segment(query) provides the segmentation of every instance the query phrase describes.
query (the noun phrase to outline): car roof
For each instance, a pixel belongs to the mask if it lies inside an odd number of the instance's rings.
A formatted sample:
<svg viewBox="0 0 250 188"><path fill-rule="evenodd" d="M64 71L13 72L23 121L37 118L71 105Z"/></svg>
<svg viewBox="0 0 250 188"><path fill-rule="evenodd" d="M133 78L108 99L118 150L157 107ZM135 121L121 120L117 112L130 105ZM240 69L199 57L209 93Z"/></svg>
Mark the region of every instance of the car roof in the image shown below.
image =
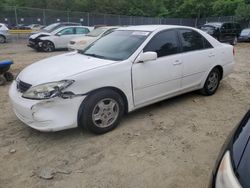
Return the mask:
<svg viewBox="0 0 250 188"><path fill-rule="evenodd" d="M152 32L158 30L166 29L179 28L191 28L191 27L176 25L141 25L137 26L131 26L119 28L118 30L129 30L144 31L148 31Z"/></svg>

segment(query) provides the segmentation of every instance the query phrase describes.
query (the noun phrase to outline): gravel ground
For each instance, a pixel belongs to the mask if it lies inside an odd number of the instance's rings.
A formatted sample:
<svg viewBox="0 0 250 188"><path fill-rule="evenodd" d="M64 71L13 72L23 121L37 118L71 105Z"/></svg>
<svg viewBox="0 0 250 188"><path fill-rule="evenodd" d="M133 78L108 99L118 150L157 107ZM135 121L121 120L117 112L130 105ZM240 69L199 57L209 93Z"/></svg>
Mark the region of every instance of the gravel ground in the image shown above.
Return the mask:
<svg viewBox="0 0 250 188"><path fill-rule="evenodd" d="M239 44L236 48L236 63L235 72L223 80L217 93L210 97L205 97L193 92L149 106L125 116L119 127L113 131L104 135L96 136L78 128L54 133L42 133L30 128L18 120L12 111L7 93L10 85L0 86L0 167L0 187L8 188L19 187L34 187L38 188L51 187L70 187L74 188L87 187L114 188L127 187L136 188L155 187L164 187L172 188L185 187L200 188L207 187L211 171L217 155L227 135L239 121L250 106L250 44ZM65 52L43 53L38 53L26 47L24 42L4 44L0 46L0 59L10 58L16 61L11 70L16 74L26 66L38 60Z"/></svg>

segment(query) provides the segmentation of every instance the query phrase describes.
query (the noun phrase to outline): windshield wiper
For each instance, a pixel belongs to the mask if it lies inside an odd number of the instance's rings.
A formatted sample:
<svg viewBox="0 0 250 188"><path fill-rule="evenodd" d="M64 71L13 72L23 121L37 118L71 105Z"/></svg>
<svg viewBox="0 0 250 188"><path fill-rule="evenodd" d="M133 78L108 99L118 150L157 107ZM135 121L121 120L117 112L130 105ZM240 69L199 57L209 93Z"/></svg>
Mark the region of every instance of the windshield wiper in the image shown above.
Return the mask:
<svg viewBox="0 0 250 188"><path fill-rule="evenodd" d="M95 54L89 53L84 53L82 51L82 54L84 54L84 55L98 58L103 59L109 59L107 57Z"/></svg>

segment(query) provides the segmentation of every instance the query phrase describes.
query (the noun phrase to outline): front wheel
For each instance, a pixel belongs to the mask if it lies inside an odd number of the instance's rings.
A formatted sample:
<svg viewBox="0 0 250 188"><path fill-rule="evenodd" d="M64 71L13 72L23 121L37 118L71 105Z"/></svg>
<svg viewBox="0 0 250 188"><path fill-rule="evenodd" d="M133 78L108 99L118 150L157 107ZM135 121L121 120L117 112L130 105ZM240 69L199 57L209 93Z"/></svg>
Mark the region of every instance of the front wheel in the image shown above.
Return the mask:
<svg viewBox="0 0 250 188"><path fill-rule="evenodd" d="M50 41L44 41L42 44L42 50L45 52L51 52L55 50L55 48L54 44Z"/></svg>
<svg viewBox="0 0 250 188"><path fill-rule="evenodd" d="M219 86L221 78L221 74L218 68L214 68L209 74L204 85L203 89L200 90L200 92L204 95L208 95L206 96L212 95L216 92Z"/></svg>
<svg viewBox="0 0 250 188"><path fill-rule="evenodd" d="M80 113L80 120L79 124L84 127L85 127L92 132L96 134L102 134L112 130L118 125L122 116L124 112L124 103L122 97L116 92L112 90L108 89L104 89L96 92L87 97L84 101L82 105L82 109Z"/></svg>

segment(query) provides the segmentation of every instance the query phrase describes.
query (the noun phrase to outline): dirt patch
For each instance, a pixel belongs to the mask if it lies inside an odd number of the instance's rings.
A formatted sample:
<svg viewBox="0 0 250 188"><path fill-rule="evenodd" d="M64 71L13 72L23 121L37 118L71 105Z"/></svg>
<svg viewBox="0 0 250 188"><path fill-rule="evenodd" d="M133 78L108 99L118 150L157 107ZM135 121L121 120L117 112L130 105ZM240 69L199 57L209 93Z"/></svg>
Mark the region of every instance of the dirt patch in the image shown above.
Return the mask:
<svg viewBox="0 0 250 188"><path fill-rule="evenodd" d="M99 136L93 135L80 129L75 129L53 133L41 133L30 128L19 121L12 112L8 97L8 85L0 87L0 154L0 187L36 187L40 188L47 187L80 187L99 187L104 188L117 187L138 187L166 187L170 188L185 187L201 188L207 186L212 168L219 150L228 134L239 121L250 106L250 44L239 44L236 48L236 63L235 72L223 81L217 93L210 97L205 97L195 93L190 93L146 107L124 117L119 127L112 132ZM26 47L24 42L4 44L0 46L0 59L10 58L16 61L11 71L16 74L28 65L44 58L65 52L43 53L38 53ZM41 174L45 174L48 180L41 178Z"/></svg>

